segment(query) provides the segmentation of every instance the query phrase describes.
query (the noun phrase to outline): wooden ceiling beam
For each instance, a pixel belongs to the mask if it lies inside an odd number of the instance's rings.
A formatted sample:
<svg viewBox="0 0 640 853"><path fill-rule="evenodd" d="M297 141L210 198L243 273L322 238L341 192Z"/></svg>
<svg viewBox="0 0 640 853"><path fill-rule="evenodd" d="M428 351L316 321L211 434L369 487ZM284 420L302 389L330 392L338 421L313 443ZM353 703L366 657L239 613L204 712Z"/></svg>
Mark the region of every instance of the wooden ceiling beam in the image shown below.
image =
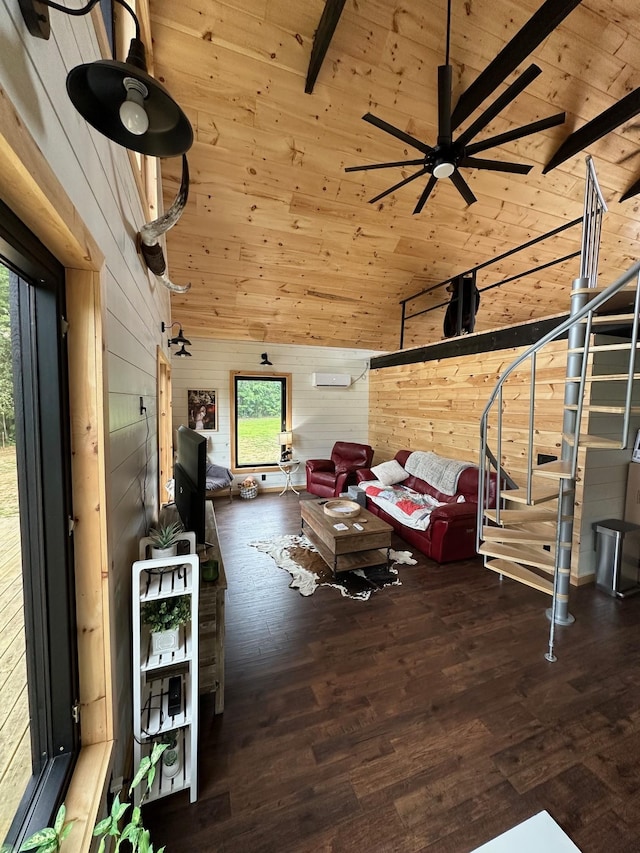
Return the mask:
<svg viewBox="0 0 640 853"><path fill-rule="evenodd" d="M305 86L305 93L311 94L325 57L345 4L345 0L327 0L317 29L315 33L308 71Z"/></svg>

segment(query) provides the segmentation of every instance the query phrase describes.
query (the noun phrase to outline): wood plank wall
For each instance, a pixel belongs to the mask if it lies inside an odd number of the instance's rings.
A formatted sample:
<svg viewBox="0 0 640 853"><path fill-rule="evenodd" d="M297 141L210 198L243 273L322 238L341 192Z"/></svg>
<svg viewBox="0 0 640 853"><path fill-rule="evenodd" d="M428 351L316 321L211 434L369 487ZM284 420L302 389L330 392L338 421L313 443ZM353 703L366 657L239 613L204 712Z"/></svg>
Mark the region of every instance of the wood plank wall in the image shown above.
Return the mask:
<svg viewBox="0 0 640 853"><path fill-rule="evenodd" d="M478 464L481 417L497 378L525 348L510 349L389 368L372 370L370 380L369 431L370 442L375 448L375 463L392 458L398 449L431 450L441 455ZM535 405L534 462L538 453L559 456L566 366L566 340L551 343L538 357ZM504 410L502 464L516 482L524 482L530 409L530 377L528 369L519 369L511 377L503 392ZM577 580L582 500L582 467L585 455L582 451L579 460L576 518L572 579ZM495 452L495 420L490 419L490 444Z"/></svg>

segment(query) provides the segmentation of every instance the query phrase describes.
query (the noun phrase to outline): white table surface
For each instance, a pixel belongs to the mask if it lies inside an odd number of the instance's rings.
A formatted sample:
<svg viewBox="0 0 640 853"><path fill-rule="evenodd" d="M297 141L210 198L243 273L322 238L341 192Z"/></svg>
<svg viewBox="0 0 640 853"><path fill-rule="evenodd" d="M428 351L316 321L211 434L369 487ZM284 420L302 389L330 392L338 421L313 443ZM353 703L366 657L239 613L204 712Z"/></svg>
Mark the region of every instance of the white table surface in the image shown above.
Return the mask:
<svg viewBox="0 0 640 853"><path fill-rule="evenodd" d="M579 849L562 830L546 811L542 811L492 840L475 849L472 853L580 853Z"/></svg>

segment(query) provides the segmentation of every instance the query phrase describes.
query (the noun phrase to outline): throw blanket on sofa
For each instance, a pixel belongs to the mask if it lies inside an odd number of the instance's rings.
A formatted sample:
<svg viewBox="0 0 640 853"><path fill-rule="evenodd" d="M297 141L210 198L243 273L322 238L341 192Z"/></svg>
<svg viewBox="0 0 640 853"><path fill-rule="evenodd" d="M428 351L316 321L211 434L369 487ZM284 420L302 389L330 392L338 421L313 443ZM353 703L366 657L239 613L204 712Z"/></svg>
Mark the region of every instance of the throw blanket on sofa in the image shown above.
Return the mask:
<svg viewBox="0 0 640 853"><path fill-rule="evenodd" d="M429 524L431 513L434 508L445 505L429 495L420 493L400 485L383 487L378 481L360 483L361 487L372 501L390 515L402 523L414 529L421 530L426 530Z"/></svg>
<svg viewBox="0 0 640 853"><path fill-rule="evenodd" d="M206 470L206 489L212 491L228 487L233 481L233 473L227 468L211 463L207 463Z"/></svg>
<svg viewBox="0 0 640 853"><path fill-rule="evenodd" d="M409 455L404 466L408 473L428 483L434 488L447 495L454 495L457 490L458 479L464 469L472 467L471 463L463 462L440 456L432 452L415 451Z"/></svg>

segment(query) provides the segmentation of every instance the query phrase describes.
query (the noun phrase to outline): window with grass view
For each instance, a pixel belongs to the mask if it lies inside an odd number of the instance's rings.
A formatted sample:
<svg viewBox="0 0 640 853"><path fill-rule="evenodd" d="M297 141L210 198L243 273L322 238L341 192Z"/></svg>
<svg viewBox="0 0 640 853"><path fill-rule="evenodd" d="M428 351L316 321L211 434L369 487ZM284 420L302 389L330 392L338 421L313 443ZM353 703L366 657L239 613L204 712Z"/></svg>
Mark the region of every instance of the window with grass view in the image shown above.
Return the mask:
<svg viewBox="0 0 640 853"><path fill-rule="evenodd" d="M279 433L287 426L287 407L288 375L263 377L259 376L237 375L234 378L234 404L235 468L276 466L281 454L281 447L279 441Z"/></svg>

